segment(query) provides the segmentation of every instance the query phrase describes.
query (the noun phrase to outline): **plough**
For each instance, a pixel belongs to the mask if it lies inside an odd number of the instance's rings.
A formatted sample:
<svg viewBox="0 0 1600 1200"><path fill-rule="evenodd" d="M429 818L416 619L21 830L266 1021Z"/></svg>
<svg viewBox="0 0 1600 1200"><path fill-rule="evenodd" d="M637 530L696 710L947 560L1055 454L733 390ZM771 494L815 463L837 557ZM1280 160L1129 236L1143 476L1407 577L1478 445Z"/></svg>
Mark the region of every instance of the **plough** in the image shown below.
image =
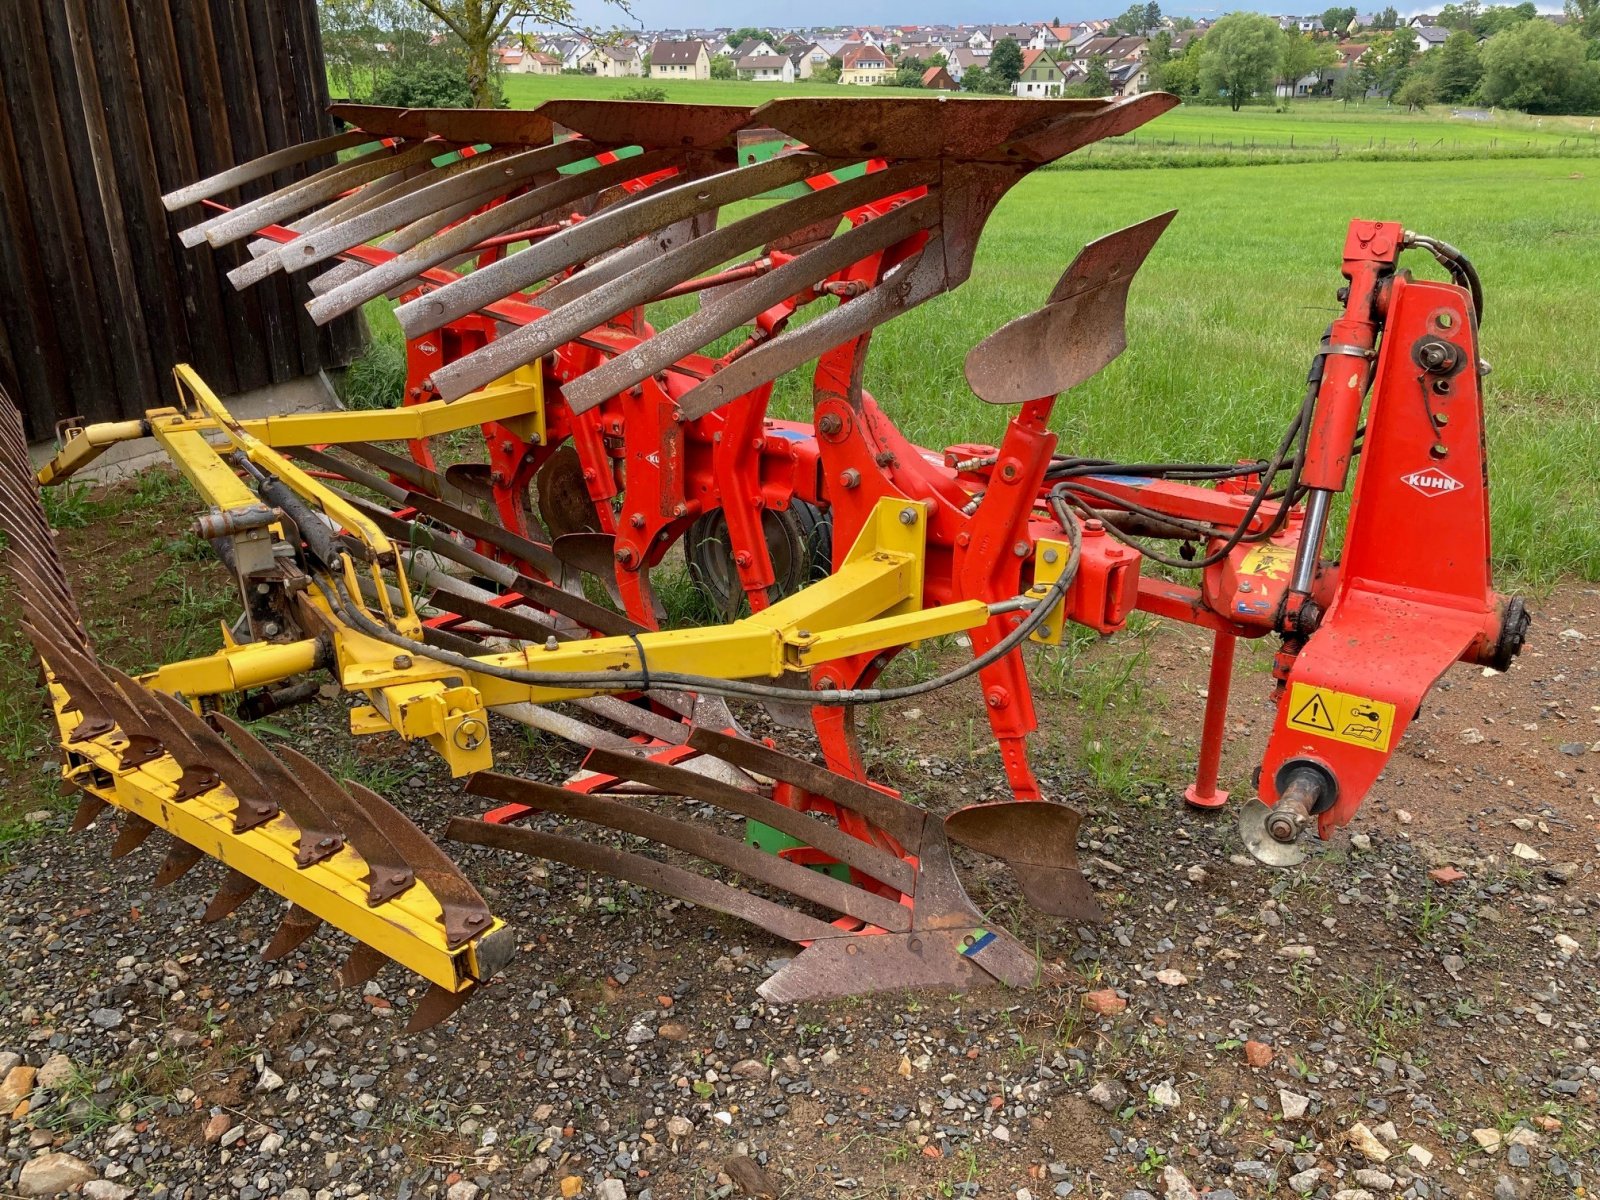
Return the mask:
<svg viewBox="0 0 1600 1200"><path fill-rule="evenodd" d="M305 273L318 322L390 296L408 340L407 394L397 409L236 419L189 367L176 368L177 403L130 422L66 427L58 454L34 476L14 409L6 411L0 509L25 629L45 665L69 783L85 792L77 826L117 808L121 855L159 826L174 838L158 884L213 856L229 868L210 918L264 886L292 903L267 953L286 954L325 922L357 939L340 979L362 981L394 959L432 983L413 1024L440 1021L507 962L513 937L434 842L386 800L250 733L249 720L311 694L302 677L325 671L353 698L351 733L425 740L489 811L450 820L446 839L567 862L736 916L803 948L761 991L784 1001L916 986L1030 985L1034 956L973 906L955 870L952 843L1006 862L1030 904L1073 922L1100 917L1075 857L1079 814L1045 796L1026 753L1036 722L1023 645L1061 643L1071 622L1110 636L1137 610L1203 627L1215 640L1193 805L1221 807L1218 770L1235 640L1274 636L1277 715L1240 828L1252 853L1279 866L1298 862L1309 826L1324 838L1351 821L1433 683L1456 661L1505 667L1521 647L1528 616L1491 585L1476 272L1459 250L1386 221L1353 221L1343 249L1341 311L1316 348L1304 397L1269 458L1224 464L1118 463L1059 454L1049 424L1055 400L1121 354L1129 284L1175 214L1163 213L1086 246L1039 309L984 337L965 360L972 393L1013 410L999 445L914 446L863 386L872 330L966 280L986 218L1018 179L1086 144L1132 130L1176 103L1159 92L1117 101L781 100L756 108L558 100L530 112L334 108L349 131L242 165L168 195L188 245L248 243L235 283ZM239 583L242 612L220 651L132 678L97 660L35 491L69 478L109 445L153 437L206 502L196 527ZM1013 798L937 816L866 776L854 713L976 677ZM493 771L492 739L502 718L538 727L585 748L584 770L560 782ZM650 575L676 547L725 621L669 630ZM877 679L904 646L963 631L973 658L931 680L886 688ZM728 702L762 702L779 721L810 720L821 763L746 734ZM768 415L774 382L812 363L812 421ZM481 429L483 460L440 463L434 438ZM664 806L679 796L745 822L739 839ZM1416 280L1397 263L1412 248L1436 257L1453 282ZM1334 503L1350 496L1341 548L1329 540ZM619 849L616 832L659 849Z"/></svg>

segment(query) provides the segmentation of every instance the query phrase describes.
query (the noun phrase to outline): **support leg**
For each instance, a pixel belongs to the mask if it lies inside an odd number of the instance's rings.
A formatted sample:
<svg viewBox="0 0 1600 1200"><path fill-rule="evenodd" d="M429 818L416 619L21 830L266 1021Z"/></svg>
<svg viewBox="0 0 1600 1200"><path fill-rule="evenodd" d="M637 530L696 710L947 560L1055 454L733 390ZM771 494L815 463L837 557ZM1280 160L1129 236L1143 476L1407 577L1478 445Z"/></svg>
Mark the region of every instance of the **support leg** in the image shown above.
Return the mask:
<svg viewBox="0 0 1600 1200"><path fill-rule="evenodd" d="M1221 808L1226 802L1230 793L1217 789L1220 760L1223 744L1236 640L1234 635L1219 629L1215 634L1208 684L1208 691L1196 779L1184 792L1186 802L1193 807L1208 809Z"/></svg>

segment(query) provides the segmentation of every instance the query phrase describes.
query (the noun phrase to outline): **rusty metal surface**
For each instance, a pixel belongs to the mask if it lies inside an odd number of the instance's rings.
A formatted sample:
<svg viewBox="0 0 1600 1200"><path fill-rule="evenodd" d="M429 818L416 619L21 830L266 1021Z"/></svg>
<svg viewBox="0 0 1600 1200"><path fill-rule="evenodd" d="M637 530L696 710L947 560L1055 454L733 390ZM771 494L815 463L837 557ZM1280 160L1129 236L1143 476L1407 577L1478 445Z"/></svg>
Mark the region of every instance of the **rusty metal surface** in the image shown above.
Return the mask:
<svg viewBox="0 0 1600 1200"><path fill-rule="evenodd" d="M218 732L225 735L262 794L270 797L286 812L299 830L297 862L302 867L327 859L338 852L344 845L344 837L334 817L323 809L318 800L307 793L283 763L242 725L220 712L211 712L207 719Z"/></svg>
<svg viewBox="0 0 1600 1200"><path fill-rule="evenodd" d="M791 942L833 937L838 931L827 923L752 894L683 869L636 854L560 835L519 827L492 824L463 818L452 818L444 835L451 840L544 858L611 876L748 922Z"/></svg>
<svg viewBox="0 0 1600 1200"><path fill-rule="evenodd" d="M968 806L945 817L944 828L952 841L1005 862L1013 870L1028 902L1041 911L1077 922L1103 923L1106 919L1079 867L1077 855L1077 835L1082 815L1074 808L1048 801L1017 802L1013 801Z"/></svg>
<svg viewBox="0 0 1600 1200"><path fill-rule="evenodd" d="M1092 377L1126 349L1125 312L1130 283L1176 212L1172 210L1090 242L1071 263L1041 308L1005 324L972 349L965 360L965 375L974 393L991 404L1015 404L1064 392Z"/></svg>
<svg viewBox="0 0 1600 1200"><path fill-rule="evenodd" d="M219 195L234 188L308 161L372 141L374 135L355 129L294 145L269 153L167 193L160 198L164 206L170 213Z"/></svg>
<svg viewBox="0 0 1600 1200"><path fill-rule="evenodd" d="M339 831L367 865L368 904L374 906L403 893L415 883L415 874L387 832L320 766L291 747L283 744L277 751L292 777L334 821Z"/></svg>
<svg viewBox="0 0 1600 1200"><path fill-rule="evenodd" d="M508 803L524 803L543 811L569 817L650 840L705 860L829 909L893 932L910 929L910 910L896 902L709 830L703 822L673 819L635 805L491 772L481 772L469 779L467 791Z"/></svg>
<svg viewBox="0 0 1600 1200"><path fill-rule="evenodd" d="M261 885L256 881L230 867L221 886L208 905L201 918L203 923L215 923L227 917L259 890Z"/></svg>
<svg viewBox="0 0 1600 1200"><path fill-rule="evenodd" d="M840 831L837 827L749 791L669 765L637 759L597 750L590 754L586 764L593 769L654 786L665 793L681 795L766 824L883 883L907 893L912 891L914 869L906 862Z"/></svg>
<svg viewBox="0 0 1600 1200"><path fill-rule="evenodd" d="M299 947L322 927L323 922L319 917L298 905L291 904L268 945L262 952L262 958L269 962L281 959Z"/></svg>

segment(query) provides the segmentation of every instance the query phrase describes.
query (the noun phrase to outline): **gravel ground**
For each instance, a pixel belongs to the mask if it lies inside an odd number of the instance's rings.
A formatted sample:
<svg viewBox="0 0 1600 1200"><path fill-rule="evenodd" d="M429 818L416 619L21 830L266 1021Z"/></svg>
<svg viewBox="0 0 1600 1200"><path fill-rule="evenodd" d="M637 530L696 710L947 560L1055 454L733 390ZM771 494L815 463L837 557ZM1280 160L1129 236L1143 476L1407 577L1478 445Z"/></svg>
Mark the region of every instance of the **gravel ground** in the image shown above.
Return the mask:
<svg viewBox="0 0 1600 1200"><path fill-rule="evenodd" d="M1004 871L987 862L962 862L973 899L1039 949L1042 984L1035 991L889 995L831 1004L767 1005L755 989L790 948L734 921L572 869L455 846L455 856L524 941L504 979L444 1026L414 1037L399 1032L421 988L393 967L359 993L338 993L330 978L346 947L324 934L276 965L258 959L282 904L260 895L220 926L198 921L221 870L210 863L154 894L155 843L108 866L108 823L71 837L58 807L32 810L33 835L0 879L0 1193L114 1198L553 1197L660 1200L739 1196L1244 1198L1297 1194L1341 1200L1582 1195L1600 1173L1597 828L1600 812L1600 607L1595 589L1571 585L1543 601L1529 653L1502 679L1460 667L1434 696L1356 824L1300 870L1273 874L1242 857L1231 817L1190 812L1164 788L1080 770L1090 713L1068 696L1047 701L1039 758L1051 791L1086 809L1082 856L1112 920L1104 928L1061 928L1024 910ZM959 750L978 708L963 694L883 724L874 737L878 771L940 810L990 794L999 775L989 749ZM1175 788L1198 721L1204 638L1165 628L1142 640L1139 691L1123 693L1116 723ZM334 703L299 713L297 739L326 762L365 765L428 830L474 807L427 756L389 742L353 756ZM1269 721L1258 664L1241 667L1227 772L1242 780ZM571 766L565 750L536 742L506 765L551 778ZM1130 649L1114 641L1094 653L1113 668ZM35 793L13 778L18 804Z"/></svg>

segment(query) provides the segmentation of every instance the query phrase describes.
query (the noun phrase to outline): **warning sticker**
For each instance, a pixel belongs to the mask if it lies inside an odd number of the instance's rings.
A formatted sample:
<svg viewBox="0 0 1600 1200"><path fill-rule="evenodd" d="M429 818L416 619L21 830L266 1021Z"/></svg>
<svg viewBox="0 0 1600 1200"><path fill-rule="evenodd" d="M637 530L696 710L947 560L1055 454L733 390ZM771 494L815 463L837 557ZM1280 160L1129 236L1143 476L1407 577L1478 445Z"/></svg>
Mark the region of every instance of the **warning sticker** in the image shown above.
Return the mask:
<svg viewBox="0 0 1600 1200"><path fill-rule="evenodd" d="M1395 707L1387 702L1296 682L1291 687L1287 724L1291 729L1346 743L1382 751L1388 751L1394 727Z"/></svg>
<svg viewBox="0 0 1600 1200"><path fill-rule="evenodd" d="M1296 554L1294 547L1264 543L1255 547L1242 557L1239 568L1241 573L1261 575L1279 579L1287 579L1291 572Z"/></svg>

